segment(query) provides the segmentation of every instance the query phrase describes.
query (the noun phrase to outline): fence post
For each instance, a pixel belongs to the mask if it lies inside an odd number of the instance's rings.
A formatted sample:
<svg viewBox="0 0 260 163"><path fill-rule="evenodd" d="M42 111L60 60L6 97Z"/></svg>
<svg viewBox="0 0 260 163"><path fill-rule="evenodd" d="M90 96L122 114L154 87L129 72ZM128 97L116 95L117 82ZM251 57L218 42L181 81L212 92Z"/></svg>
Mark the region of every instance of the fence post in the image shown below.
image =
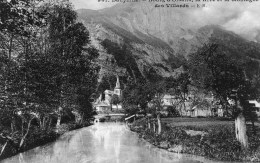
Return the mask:
<svg viewBox="0 0 260 163"><path fill-rule="evenodd" d="M156 133L156 125L154 119L153 121L153 125L154 133Z"/></svg>
<svg viewBox="0 0 260 163"><path fill-rule="evenodd" d="M148 128L150 131L151 128L150 121L149 117L147 120L148 124Z"/></svg>

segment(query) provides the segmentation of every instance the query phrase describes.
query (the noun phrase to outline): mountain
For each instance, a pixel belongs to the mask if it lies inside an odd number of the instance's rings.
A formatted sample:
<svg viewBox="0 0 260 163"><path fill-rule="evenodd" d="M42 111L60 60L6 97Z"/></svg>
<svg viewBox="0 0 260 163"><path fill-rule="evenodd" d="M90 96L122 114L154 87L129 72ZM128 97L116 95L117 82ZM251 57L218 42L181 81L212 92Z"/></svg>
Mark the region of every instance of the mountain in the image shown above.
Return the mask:
<svg viewBox="0 0 260 163"><path fill-rule="evenodd" d="M150 3L141 2L139 3L132 3L118 4L112 7L100 10L91 10L83 9L77 10L79 21L83 23L90 32L91 36L92 44L101 51L100 60L103 66L103 74L109 69L121 73L127 72L132 76L148 76L151 74L158 74L162 76L169 76L179 72L182 68L181 66L185 63L188 58L189 54L194 53L200 47L209 42L215 42L219 44L222 51L229 54L234 55L238 58L243 59L249 59L260 62L260 44L250 41L217 25L213 25L209 24L205 21L195 18L197 9L160 8L156 8Z"/></svg>

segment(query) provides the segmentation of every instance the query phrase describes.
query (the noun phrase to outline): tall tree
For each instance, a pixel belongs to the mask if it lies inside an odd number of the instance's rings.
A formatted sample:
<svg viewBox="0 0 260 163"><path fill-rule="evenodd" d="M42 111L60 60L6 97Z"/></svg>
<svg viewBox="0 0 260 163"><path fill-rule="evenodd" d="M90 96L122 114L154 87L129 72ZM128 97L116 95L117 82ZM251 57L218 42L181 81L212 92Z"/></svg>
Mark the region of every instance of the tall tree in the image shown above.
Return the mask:
<svg viewBox="0 0 260 163"><path fill-rule="evenodd" d="M192 84L193 84L200 88L213 92L216 98L218 98L228 113L230 108L230 104L228 100L232 99L235 100L235 110L232 115L235 116L236 120L235 122L236 124L237 138L241 143L244 147L248 147L247 135L246 134L245 116L244 114L246 109L246 104L252 94L251 83L247 80L243 63L230 55L226 54L218 49L218 45L214 44L209 44L211 45L206 45L202 48L196 53L190 56L189 63L190 67L189 71L192 79Z"/></svg>
<svg viewBox="0 0 260 163"><path fill-rule="evenodd" d="M88 105L88 108L91 107L90 103L87 104L83 102L84 98L87 102L94 91L96 84L98 67L94 63L98 55L97 50L91 47L85 46L90 43L89 36L88 32L82 23L77 23L76 20L77 16L75 11L73 11L71 5L66 3L62 5L55 5L51 7L52 13L49 17L48 21L50 25L49 26L49 32L50 46L49 57L55 62L59 64L57 67L58 71L57 72L56 85L59 90L60 94L58 101L60 109L70 108L74 105L80 106L84 106ZM61 115L59 114L59 118L57 124L58 126L60 121ZM89 93L84 93L85 90Z"/></svg>
<svg viewBox="0 0 260 163"><path fill-rule="evenodd" d="M188 98L188 94L189 92L188 88L190 84L190 78L188 72L184 72L179 75L175 77L169 77L165 79L166 89L167 91L165 92L175 97L174 98L174 99L172 104L179 108L180 115L182 115L183 110L182 109L183 107L184 111L186 111L186 107L185 102L186 102Z"/></svg>
<svg viewBox="0 0 260 163"><path fill-rule="evenodd" d="M3 60L1 60L1 85L0 89L1 93L1 101L0 101L2 110L1 118L1 124L4 120L11 128L9 134L10 136L6 144L11 141L11 145L18 141L13 139L14 133L18 133L21 135L18 148L21 149L30 129L32 119L35 117L32 113L32 103L29 104L28 97L32 95L28 93L27 72L23 73L26 68L27 59L32 53L32 40L35 36L34 29L41 27L44 23L41 21L44 20L44 14L37 11L36 6L39 1L15 0L8 1L2 0L0 3L0 55Z"/></svg>

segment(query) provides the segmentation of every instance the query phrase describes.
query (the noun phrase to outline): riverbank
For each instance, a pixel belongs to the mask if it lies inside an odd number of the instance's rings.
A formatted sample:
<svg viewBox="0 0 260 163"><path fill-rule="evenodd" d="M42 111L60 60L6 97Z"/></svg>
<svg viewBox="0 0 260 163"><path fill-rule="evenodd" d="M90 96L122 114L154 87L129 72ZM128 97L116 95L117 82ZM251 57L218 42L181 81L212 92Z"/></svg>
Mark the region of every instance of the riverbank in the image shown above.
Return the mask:
<svg viewBox="0 0 260 163"><path fill-rule="evenodd" d="M252 161L256 162L260 161L260 141L259 136L255 135L249 134L249 149L245 150L241 147L239 142L235 138L235 131L233 125L227 125L223 124L215 125L188 125L190 124L194 124L193 122L189 123L186 122L182 125L171 125L167 123L162 123L162 132L159 136L154 130L154 125L150 125L150 130L147 121L148 120L144 118L136 121L130 126L131 130L138 133L139 137L141 137L159 148L162 148L171 152L178 153L183 153L195 155L203 156L207 158L219 161ZM155 127L156 130L156 124Z"/></svg>
<svg viewBox="0 0 260 163"><path fill-rule="evenodd" d="M92 125L88 122L86 122L80 125L76 124L73 122L68 122L70 123L65 123L61 124L59 128L53 128L49 130L40 130L36 128L32 129L25 141L23 147L21 148L19 148L19 142L18 140L13 142L8 142L5 148L5 149L0 157L0 161L4 159L26 151L34 148L40 146L56 141L60 136L69 131L75 130L81 128L86 127ZM5 144L0 142L0 146L2 146Z"/></svg>
<svg viewBox="0 0 260 163"><path fill-rule="evenodd" d="M221 163L219 162L211 161L204 158L195 156L171 153L165 150L159 149L155 147L143 139L139 139L137 134L129 130L125 123L100 123L88 127L63 134L58 140L47 145L36 148L10 158L5 159L1 163L41 163L80 163L84 162L103 163L171 163L175 162L192 163Z"/></svg>

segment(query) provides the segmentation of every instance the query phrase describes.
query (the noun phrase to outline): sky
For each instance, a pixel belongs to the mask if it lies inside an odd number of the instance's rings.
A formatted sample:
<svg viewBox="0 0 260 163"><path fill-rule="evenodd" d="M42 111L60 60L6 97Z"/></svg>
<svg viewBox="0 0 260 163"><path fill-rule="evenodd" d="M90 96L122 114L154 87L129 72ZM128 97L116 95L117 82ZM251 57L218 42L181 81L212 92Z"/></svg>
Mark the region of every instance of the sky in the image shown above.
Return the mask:
<svg viewBox="0 0 260 163"><path fill-rule="evenodd" d="M222 2L207 2L207 7L196 10L190 15L196 19L203 24L207 23L208 24L216 24L220 25L228 30L232 31L240 35L241 35L250 40L260 42L260 0L257 2L225 2L222 0ZM104 8L109 7L116 4L115 2L98 2L98 0L70 0L74 5L75 9L83 8L96 10Z"/></svg>
<svg viewBox="0 0 260 163"><path fill-rule="evenodd" d="M218 24L229 30L246 37L250 39L251 40L260 42L260 1L258 2L251 2L253 3L245 2L239 2L215 3L213 4L209 7L197 12L198 16L202 18L201 20L203 21L207 20L208 21L212 24Z"/></svg>
<svg viewBox="0 0 260 163"><path fill-rule="evenodd" d="M96 10L108 7L110 7L116 4L116 2L98 2L98 0L70 0L74 5L75 9L79 9L83 8Z"/></svg>

